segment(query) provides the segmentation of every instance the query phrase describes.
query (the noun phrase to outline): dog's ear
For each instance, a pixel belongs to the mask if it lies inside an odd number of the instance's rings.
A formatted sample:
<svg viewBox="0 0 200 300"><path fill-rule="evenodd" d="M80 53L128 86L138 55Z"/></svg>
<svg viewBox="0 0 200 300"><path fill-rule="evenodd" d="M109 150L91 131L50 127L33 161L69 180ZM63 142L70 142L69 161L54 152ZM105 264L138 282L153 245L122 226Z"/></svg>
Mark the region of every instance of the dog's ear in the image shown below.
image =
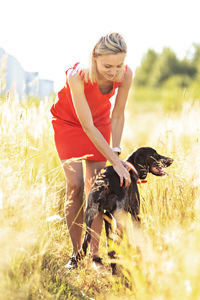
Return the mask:
<svg viewBox="0 0 200 300"><path fill-rule="evenodd" d="M136 170L137 168L138 174L140 179L144 179L146 178L149 171L148 168L148 164L147 166L146 162L144 158L139 157L139 158L135 164Z"/></svg>
<svg viewBox="0 0 200 300"><path fill-rule="evenodd" d="M136 168L140 179L145 179L148 173L149 172L147 163L146 162L146 158L145 151L141 149L139 149L133 153L128 159L135 167Z"/></svg>

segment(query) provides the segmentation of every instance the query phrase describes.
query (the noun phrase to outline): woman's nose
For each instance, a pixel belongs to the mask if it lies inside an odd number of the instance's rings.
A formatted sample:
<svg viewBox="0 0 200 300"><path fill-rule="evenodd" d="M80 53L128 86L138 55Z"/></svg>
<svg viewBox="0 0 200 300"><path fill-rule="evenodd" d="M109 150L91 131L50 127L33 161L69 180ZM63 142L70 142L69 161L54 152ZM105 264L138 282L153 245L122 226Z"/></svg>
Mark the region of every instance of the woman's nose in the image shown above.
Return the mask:
<svg viewBox="0 0 200 300"><path fill-rule="evenodd" d="M111 76L115 76L116 72L114 71L110 71L107 73Z"/></svg>

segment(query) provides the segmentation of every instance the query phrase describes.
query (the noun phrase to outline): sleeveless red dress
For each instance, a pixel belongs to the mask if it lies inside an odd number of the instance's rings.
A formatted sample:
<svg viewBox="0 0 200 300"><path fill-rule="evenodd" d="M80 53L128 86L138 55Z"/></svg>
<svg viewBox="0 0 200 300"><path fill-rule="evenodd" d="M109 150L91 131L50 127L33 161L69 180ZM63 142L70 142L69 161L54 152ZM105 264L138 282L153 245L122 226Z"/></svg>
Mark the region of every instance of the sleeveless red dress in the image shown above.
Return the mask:
<svg viewBox="0 0 200 300"><path fill-rule="evenodd" d="M51 107L51 112L53 116L52 123L54 131L54 136L56 148L59 156L61 160L86 156L89 156L83 159L98 161L106 161L106 159L97 149L86 134L83 129L76 114L72 99L70 88L67 79L66 82L66 86L58 92L57 102ZM120 82L113 82L113 88L111 92L107 94L102 94L97 83L92 83L89 81L84 83L84 93L91 111L95 127L100 131L108 143L110 143L111 123L110 113L111 105L109 99L115 94L115 89L120 86ZM71 69L82 74L78 67L79 63L76 63L73 68L69 68L66 73Z"/></svg>

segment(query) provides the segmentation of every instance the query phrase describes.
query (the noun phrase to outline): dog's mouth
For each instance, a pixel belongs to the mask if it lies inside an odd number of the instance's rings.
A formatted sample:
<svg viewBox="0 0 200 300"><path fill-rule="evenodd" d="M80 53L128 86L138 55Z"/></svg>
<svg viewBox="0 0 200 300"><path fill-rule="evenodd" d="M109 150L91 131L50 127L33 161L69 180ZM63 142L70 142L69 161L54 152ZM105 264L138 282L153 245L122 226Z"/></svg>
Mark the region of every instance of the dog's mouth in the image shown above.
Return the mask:
<svg viewBox="0 0 200 300"><path fill-rule="evenodd" d="M157 176L163 176L167 174L167 172L165 172L163 168L165 167L156 166L152 166L150 169L152 174L156 175Z"/></svg>
<svg viewBox="0 0 200 300"><path fill-rule="evenodd" d="M160 162L156 163L154 162L150 168L150 172L154 175L159 176L163 176L167 174L168 174L164 169L168 167L172 164L173 160L174 159L168 158L164 158L166 159L162 159Z"/></svg>

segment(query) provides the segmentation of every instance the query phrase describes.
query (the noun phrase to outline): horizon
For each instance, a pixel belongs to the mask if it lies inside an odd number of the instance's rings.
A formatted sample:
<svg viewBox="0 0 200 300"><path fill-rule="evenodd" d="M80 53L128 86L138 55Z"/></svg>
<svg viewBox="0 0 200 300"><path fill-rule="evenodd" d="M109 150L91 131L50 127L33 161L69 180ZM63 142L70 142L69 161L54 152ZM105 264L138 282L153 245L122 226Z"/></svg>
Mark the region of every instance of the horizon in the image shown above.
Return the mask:
<svg viewBox="0 0 200 300"><path fill-rule="evenodd" d="M65 82L65 70L73 65L78 61L87 61L92 48L100 36L112 31L116 31L122 34L127 42L128 50L126 62L133 70L141 63L142 58L149 49L154 49L158 54L162 52L163 48L167 47L174 51L179 59L184 58L191 50L193 43L200 43L199 36L200 21L198 15L198 0L172 1L173 0L165 1L154 0L150 3L146 0L137 1L125 0L123 7L119 0L102 1L98 8L95 8L94 1L86 0L82 2L79 0L72 2L61 0L49 2L45 0L41 2L38 0L26 2L25 0L20 0L16 3L11 0L8 0L1 5L3 13L0 20L0 25L3 29L0 38L0 46L10 55L15 57L19 62L25 71L32 72L38 72L41 79L50 80L54 81L55 93L61 88Z"/></svg>

